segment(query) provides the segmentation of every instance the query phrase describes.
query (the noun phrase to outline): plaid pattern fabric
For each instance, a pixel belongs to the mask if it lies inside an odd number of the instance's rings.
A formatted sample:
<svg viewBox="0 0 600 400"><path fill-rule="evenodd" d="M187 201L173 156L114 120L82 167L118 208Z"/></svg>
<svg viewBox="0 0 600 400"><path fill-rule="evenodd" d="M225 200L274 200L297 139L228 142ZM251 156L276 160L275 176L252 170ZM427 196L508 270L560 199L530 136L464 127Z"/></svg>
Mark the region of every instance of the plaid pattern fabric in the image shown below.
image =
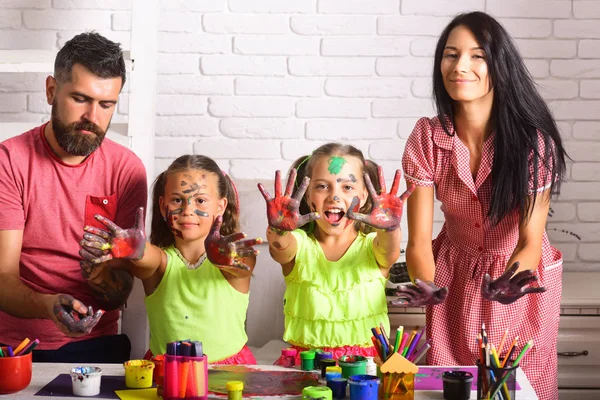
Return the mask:
<svg viewBox="0 0 600 400"><path fill-rule="evenodd" d="M556 340L558 332L561 290L562 254L550 245L545 232L542 244L542 256L537 270L539 285L548 288L545 293L528 295L509 305L486 301L481 295L481 282L486 272L495 280L503 273L518 241L518 212L514 212L495 226L487 217L491 199L491 171L493 159L493 134L483 144L481 163L476 178L472 177L469 165L470 152L456 135L447 136L438 119L421 118L407 141L403 159L404 174L407 180L419 186L434 186L436 198L441 202L446 221L439 235L433 242L433 252L436 263L435 285L449 288L448 298L441 304L427 307L426 313L427 335L432 341L427 357L428 365L474 365L479 353L476 338L484 322L490 341L498 347L505 329L509 327L509 339L519 336L516 352L520 351L529 339L533 339L534 347L522 360L520 364L540 399L549 400L558 399ZM505 356L508 349L506 343L500 357ZM541 187L531 181L530 187Z"/></svg>

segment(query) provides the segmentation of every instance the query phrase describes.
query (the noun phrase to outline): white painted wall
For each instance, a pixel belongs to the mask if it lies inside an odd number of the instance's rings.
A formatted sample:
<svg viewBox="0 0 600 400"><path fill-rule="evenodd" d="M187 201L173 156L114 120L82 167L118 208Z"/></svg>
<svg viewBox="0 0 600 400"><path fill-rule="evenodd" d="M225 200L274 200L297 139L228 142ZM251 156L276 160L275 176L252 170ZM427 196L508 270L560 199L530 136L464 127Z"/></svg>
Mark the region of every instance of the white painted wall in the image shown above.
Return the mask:
<svg viewBox="0 0 600 400"><path fill-rule="evenodd" d="M176 156L191 152L211 155L237 181L241 191L244 229L251 235L264 236L265 212L263 201L255 186L257 179L270 185L275 169L287 170L293 160L327 141L350 141L384 166L389 180L400 163L404 143L418 117L432 114L430 77L433 48L438 34L455 13L467 10L483 10L498 18L514 37L532 73L555 114L572 161L569 167L569 179L559 200L554 202L548 227L552 242L564 252L567 271L594 270L600 257L600 1L585 0L242 0L162 0L159 23L155 173L164 170ZM54 50L79 31L93 29L129 47L131 0L0 0L0 49L36 48ZM248 328L251 344L260 345L269 339L281 337L283 284L279 267L272 262L264 247L253 279ZM43 96L44 74L0 74L0 121L43 121L50 113ZM127 120L127 94L123 95L114 121ZM436 215L437 231L444 220L439 209ZM563 231L575 232L581 240Z"/></svg>

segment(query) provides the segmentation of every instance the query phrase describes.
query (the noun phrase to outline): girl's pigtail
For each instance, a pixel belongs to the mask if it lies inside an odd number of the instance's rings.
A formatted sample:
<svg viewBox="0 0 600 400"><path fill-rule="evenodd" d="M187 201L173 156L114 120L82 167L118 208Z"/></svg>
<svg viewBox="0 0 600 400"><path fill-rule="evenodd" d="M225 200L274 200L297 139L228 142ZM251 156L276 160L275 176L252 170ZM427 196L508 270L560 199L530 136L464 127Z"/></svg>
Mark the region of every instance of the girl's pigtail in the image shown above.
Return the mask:
<svg viewBox="0 0 600 400"><path fill-rule="evenodd" d="M226 196L228 203L224 213L223 214L223 224L220 231L224 236L234 233L239 232L239 216L240 210L239 195L236 187L229 175L222 171L222 179L224 179L226 190Z"/></svg>
<svg viewBox="0 0 600 400"><path fill-rule="evenodd" d="M163 248L172 245L174 242L174 236L165 219L161 214L160 205L160 198L164 195L164 191L166 180L166 170L158 175L153 184L152 201L152 214L151 227L150 242L155 245Z"/></svg>

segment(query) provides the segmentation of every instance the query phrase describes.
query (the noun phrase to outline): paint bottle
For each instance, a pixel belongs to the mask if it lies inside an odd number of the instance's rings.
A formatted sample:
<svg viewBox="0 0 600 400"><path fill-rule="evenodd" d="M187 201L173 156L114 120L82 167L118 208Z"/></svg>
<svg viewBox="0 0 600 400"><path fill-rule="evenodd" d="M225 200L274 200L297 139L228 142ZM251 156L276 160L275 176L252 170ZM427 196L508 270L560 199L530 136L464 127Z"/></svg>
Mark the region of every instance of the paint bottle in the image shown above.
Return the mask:
<svg viewBox="0 0 600 400"><path fill-rule="evenodd" d="M336 366L336 360L335 360L331 358L325 358L320 360L321 370L321 378L325 380L326 376L327 367L334 366Z"/></svg>
<svg viewBox="0 0 600 400"><path fill-rule="evenodd" d="M317 386L306 386L302 391L302 400L332 400L332 392L329 387Z"/></svg>
<svg viewBox="0 0 600 400"><path fill-rule="evenodd" d="M326 359L331 359L333 356L331 352L324 351L319 349L316 353L315 362L315 369L320 370L321 370L321 360Z"/></svg>
<svg viewBox="0 0 600 400"><path fill-rule="evenodd" d="M285 367L290 368L295 366L295 358L297 354L297 350L293 348L285 348L281 350L281 354L282 366Z"/></svg>
<svg viewBox="0 0 600 400"><path fill-rule="evenodd" d="M309 371L314 370L315 366L315 352L311 350L307 351L304 351L300 352L301 364L301 369L305 371Z"/></svg>
<svg viewBox="0 0 600 400"><path fill-rule="evenodd" d="M350 400L377 400L378 396L378 392L380 381L378 377L369 375L353 375L348 379L348 383L350 388Z"/></svg>
<svg viewBox="0 0 600 400"><path fill-rule="evenodd" d="M374 361L374 357L366 357L366 362L367 360L366 367L366 374L370 375L377 376L377 366L375 362Z"/></svg>
<svg viewBox="0 0 600 400"><path fill-rule="evenodd" d="M228 400L242 400L243 396L242 396L244 384L240 381L229 381L226 383L226 387L228 395Z"/></svg>

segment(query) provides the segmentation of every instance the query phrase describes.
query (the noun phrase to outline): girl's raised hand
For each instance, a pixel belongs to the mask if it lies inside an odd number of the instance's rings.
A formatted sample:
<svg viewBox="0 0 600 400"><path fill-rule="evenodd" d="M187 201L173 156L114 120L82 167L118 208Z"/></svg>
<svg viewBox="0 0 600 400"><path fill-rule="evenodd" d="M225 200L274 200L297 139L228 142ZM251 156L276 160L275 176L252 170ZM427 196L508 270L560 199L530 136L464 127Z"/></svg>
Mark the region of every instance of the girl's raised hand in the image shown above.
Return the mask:
<svg viewBox="0 0 600 400"><path fill-rule="evenodd" d="M110 220L96 213L95 218L107 227L108 231L94 227L87 226L83 228L87 232L80 244L82 248L79 253L85 260L93 264L98 264L115 258L119 258L137 260L141 259L144 255L146 243L146 236L144 222L143 208L139 207L136 213L135 225L129 229L123 229Z"/></svg>
<svg viewBox="0 0 600 400"><path fill-rule="evenodd" d="M244 270L250 270L249 266L245 264L243 260L245 257L256 256L259 252L252 247L263 242L261 238L245 240L246 234L241 232L232 234L227 236L223 236L219 233L223 221L223 217L219 215L215 220L208 235L205 240L205 248L207 257L213 265L220 267L224 266Z"/></svg>
<svg viewBox="0 0 600 400"><path fill-rule="evenodd" d="M489 274L486 273L482 281L482 296L489 301L496 301L502 304L510 304L527 294L532 293L541 293L546 291L546 287L535 287L523 288L528 284L537 281L538 278L534 271L527 269L515 274L521 264L517 261L509 268L496 280L492 280Z"/></svg>
<svg viewBox="0 0 600 400"><path fill-rule="evenodd" d="M304 178L300 186L292 198L292 192L297 173L296 169L292 169L288 178L285 192L282 196L281 183L281 172L277 169L275 177L275 198L271 197L262 184L258 183L258 188L263 196L267 203L267 215L269 226L280 231L292 231L320 217L318 213L312 212L305 215L300 215L299 209L301 201L305 193L310 181L309 177Z"/></svg>
<svg viewBox="0 0 600 400"><path fill-rule="evenodd" d="M389 193L386 193L386 188L382 166L378 166L378 176L382 194L378 195L368 174L364 174L365 183L373 201L373 210L368 214L363 214L353 211L358 210L359 200L358 196L354 198L347 213L347 218L365 223L377 229L382 229L388 231L392 231L399 228L402 216L404 201L410 196L416 185L412 185L399 197L397 197L401 174L400 170L396 170L392 187Z"/></svg>
<svg viewBox="0 0 600 400"><path fill-rule="evenodd" d="M424 282L416 278L414 284L403 285L397 288L395 295L399 297L398 299L391 301L392 305L398 306L419 307L427 305L438 305L446 299L448 292L447 287L439 288L431 281Z"/></svg>

